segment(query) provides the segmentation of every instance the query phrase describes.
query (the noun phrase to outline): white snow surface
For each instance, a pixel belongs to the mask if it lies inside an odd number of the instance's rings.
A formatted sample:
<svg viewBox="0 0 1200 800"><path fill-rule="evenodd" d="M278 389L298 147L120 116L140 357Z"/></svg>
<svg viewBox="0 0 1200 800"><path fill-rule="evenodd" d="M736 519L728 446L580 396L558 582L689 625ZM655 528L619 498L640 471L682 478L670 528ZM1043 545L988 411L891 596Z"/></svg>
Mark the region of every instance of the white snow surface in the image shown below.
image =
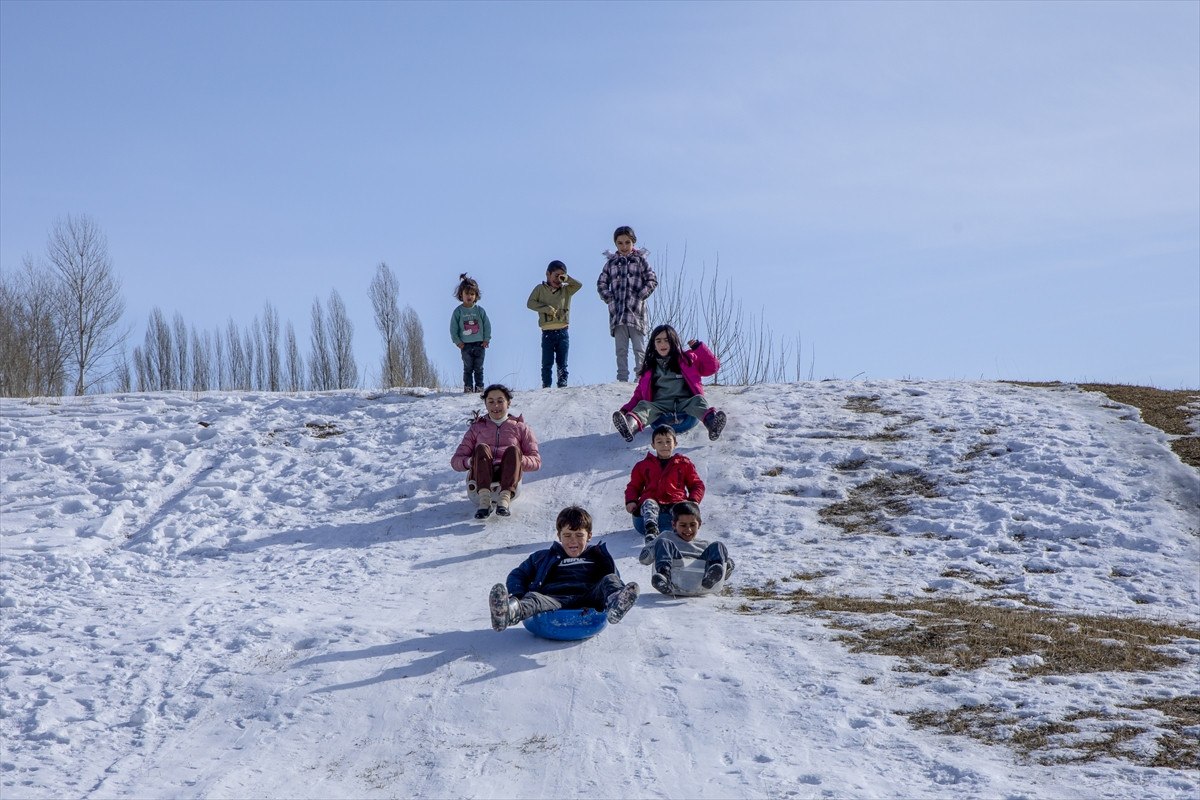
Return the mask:
<svg viewBox="0 0 1200 800"><path fill-rule="evenodd" d="M1141 422L1137 410L1070 386L1038 389L998 383L829 381L708 390L731 419L720 441L710 442L699 427L680 439L708 486L701 538L724 540L738 566L723 594L683 600L654 593L622 500L629 471L648 449L646 434L628 445L612 431L610 413L630 395L628 383L521 392L512 403L540 438L544 467L527 475L511 518L476 521L450 459L479 397L421 391L298 394L182 393L0 401L2 464L2 792L6 799L29 797L914 798L1195 798L1200 790L1197 771L1149 767L1111 756L1080 764L1043 765L1007 747L912 725L906 712L989 705L1027 721L1059 719L1073 710L1108 709L1153 724L1153 716L1126 708L1142 701L1196 694L1200 641L1183 637L1167 648L1185 663L1157 672L1027 676L1036 653L940 675L889 656L853 651L826 614L781 612L783 601L746 603L745 589L768 587L874 598L956 598L1197 625L1200 602L1200 478L1169 450L1169 436ZM569 503L588 507L624 578L640 582L644 593L627 617L592 639L571 644L537 639L520 626L498 634L489 627L486 593L528 554L550 544L556 512ZM870 478L918 470L938 487L886 521L889 532L846 533L817 515Z"/></svg>

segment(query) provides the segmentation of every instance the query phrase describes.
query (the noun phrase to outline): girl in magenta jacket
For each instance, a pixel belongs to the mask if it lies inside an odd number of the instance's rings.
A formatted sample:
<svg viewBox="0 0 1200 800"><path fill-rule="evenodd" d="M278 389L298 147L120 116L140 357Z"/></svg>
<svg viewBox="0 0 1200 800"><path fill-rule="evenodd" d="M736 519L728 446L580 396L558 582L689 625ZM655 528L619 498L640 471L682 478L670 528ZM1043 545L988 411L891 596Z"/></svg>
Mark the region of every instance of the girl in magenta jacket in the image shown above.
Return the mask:
<svg viewBox="0 0 1200 800"><path fill-rule="evenodd" d="M720 365L715 355L699 340L689 340L687 351L683 351L678 334L670 325L660 325L654 329L639 374L639 380L632 397L613 417L614 426L626 441L632 441L635 433L642 430L653 420L664 414L685 413L701 420L708 431L710 440L718 439L726 423L726 413L708 405L703 393L702 378L715 374Z"/></svg>
<svg viewBox="0 0 1200 800"><path fill-rule="evenodd" d="M455 471L466 472L468 496L476 501L478 508L474 517L481 520L492 513L493 501L498 515L509 516L511 501L516 495L523 472L540 470L541 460L536 437L521 416L511 417L508 412L512 397L511 389L499 384L491 384L482 393L488 414L476 415L451 459L451 466ZM492 490L498 483L498 493Z"/></svg>

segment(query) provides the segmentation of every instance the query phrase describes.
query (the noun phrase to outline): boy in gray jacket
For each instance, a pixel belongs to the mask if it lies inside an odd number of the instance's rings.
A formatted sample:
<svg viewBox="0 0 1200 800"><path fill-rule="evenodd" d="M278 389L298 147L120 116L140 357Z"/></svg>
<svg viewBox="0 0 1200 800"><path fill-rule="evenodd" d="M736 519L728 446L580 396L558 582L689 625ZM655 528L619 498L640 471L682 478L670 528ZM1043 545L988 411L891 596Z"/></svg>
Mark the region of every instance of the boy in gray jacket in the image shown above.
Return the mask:
<svg viewBox="0 0 1200 800"><path fill-rule="evenodd" d="M676 594L675 588L672 583L672 568L675 563L699 560L707 564L700 586L707 591L732 573L734 566L723 543L697 540L696 536L702 523L699 505L691 500L675 504L673 511L673 530L666 532L647 542L639 555L640 563L654 566L651 582L655 589L664 594Z"/></svg>

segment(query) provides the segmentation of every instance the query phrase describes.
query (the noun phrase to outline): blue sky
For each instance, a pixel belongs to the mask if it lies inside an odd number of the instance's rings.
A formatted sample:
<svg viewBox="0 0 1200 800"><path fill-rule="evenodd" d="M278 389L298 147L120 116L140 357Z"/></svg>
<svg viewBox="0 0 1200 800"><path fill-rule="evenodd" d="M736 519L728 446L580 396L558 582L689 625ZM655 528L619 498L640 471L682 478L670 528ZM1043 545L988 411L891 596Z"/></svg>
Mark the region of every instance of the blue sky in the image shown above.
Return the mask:
<svg viewBox="0 0 1200 800"><path fill-rule="evenodd" d="M586 285L573 304L572 383L610 382L615 374L604 308L592 288L616 225L632 224L642 245L677 268L685 248L689 276L717 263L747 308L760 313L782 341L800 337L814 377L1108 380L1180 388L1200 385L1200 3L76 3L0 1L0 269L17 269L26 254L40 255L56 217L86 212L103 228L124 287L134 344L154 306L202 328L249 323L268 299L306 342L311 301L338 289L355 320L360 371L376 376L379 348L366 291L379 261L388 262L424 323L429 353L449 379L462 371L447 332L457 275L466 270L480 281L496 333L484 377L524 388L539 386L539 335L524 299L556 258Z"/></svg>

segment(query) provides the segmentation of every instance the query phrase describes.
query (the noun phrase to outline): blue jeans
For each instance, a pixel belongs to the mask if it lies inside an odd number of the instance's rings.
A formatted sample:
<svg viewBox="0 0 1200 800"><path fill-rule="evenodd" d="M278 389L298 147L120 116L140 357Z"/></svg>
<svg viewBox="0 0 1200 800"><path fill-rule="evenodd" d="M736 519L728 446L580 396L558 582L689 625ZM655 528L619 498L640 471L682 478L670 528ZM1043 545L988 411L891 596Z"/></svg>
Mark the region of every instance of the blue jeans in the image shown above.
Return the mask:
<svg viewBox="0 0 1200 800"><path fill-rule="evenodd" d="M553 330L542 330L542 388L549 388L551 384L551 370L553 363L557 359L557 387L566 387L568 378L567 359L569 347L569 337L567 328Z"/></svg>
<svg viewBox="0 0 1200 800"><path fill-rule="evenodd" d="M484 387L483 378L483 367L486 351L482 343L465 343L461 351L463 363L463 376L464 390L482 391Z"/></svg>

